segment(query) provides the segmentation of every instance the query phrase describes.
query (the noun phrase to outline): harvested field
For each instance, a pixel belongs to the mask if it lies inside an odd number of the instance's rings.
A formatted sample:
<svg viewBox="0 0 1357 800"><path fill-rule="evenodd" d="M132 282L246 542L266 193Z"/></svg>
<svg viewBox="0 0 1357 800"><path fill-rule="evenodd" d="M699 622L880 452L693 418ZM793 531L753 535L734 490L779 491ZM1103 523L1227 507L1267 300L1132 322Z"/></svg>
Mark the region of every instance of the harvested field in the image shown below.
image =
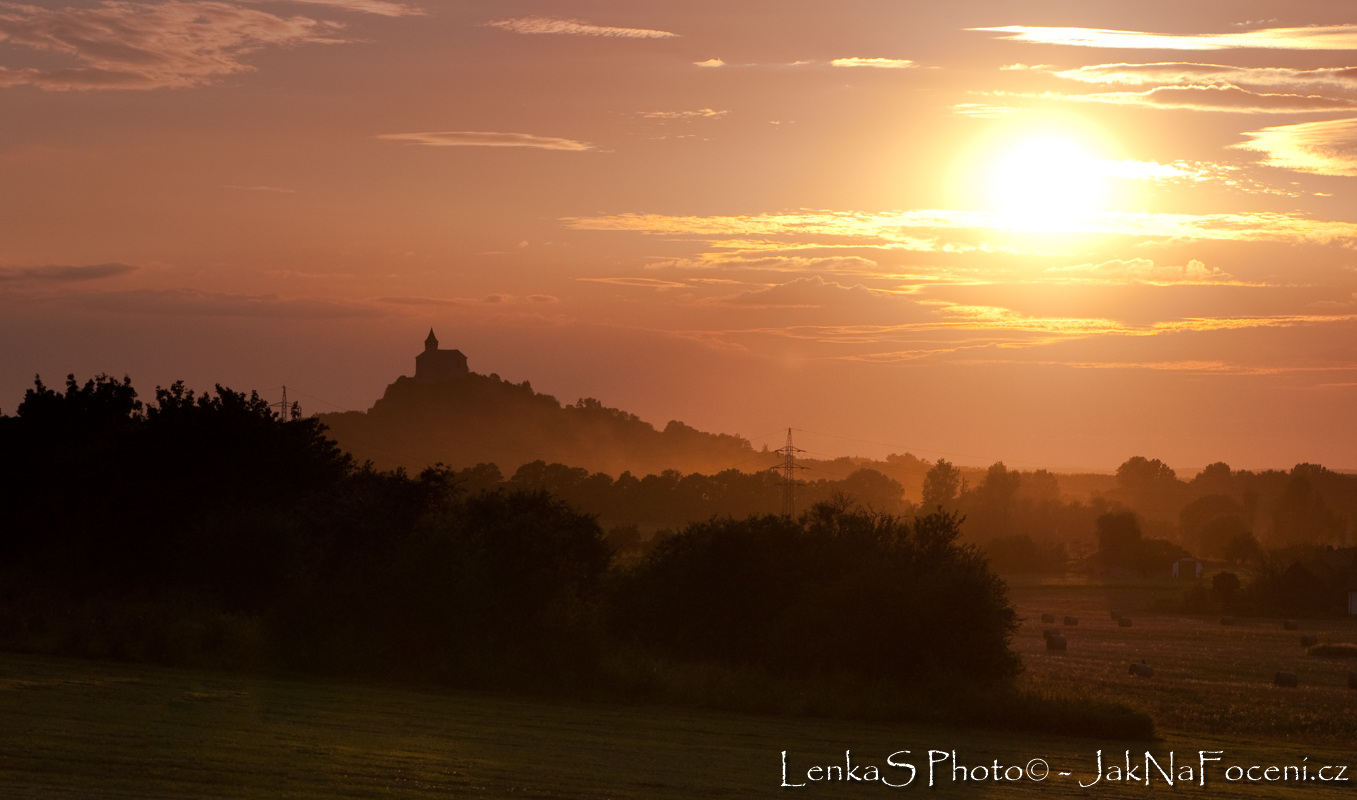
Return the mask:
<svg viewBox="0 0 1357 800"><path fill-rule="evenodd" d="M1357 742L1357 692L1347 687L1352 661L1308 655L1295 632L1284 629L1282 618L1235 617L1233 625L1221 626L1219 614L1179 615L1150 611L1155 599L1180 596L1187 583L1178 581L1094 581L1069 578L1043 581L1010 576L1010 598L1025 621L1013 643L1027 667L1022 684L1045 693L1121 702L1150 714L1160 729L1269 738L1338 745ZM1357 619L1298 619L1300 629L1318 637L1321 643L1357 642ZM1082 624L1062 631L1068 642L1066 652L1047 651L1040 619L1043 613L1080 616ZM1154 669L1154 678L1142 679L1129 674L1129 664L1143 660ZM1299 685L1294 689L1272 685L1276 672L1296 673ZM1134 627L1119 627L1108 611L1114 608L1134 617Z"/></svg>

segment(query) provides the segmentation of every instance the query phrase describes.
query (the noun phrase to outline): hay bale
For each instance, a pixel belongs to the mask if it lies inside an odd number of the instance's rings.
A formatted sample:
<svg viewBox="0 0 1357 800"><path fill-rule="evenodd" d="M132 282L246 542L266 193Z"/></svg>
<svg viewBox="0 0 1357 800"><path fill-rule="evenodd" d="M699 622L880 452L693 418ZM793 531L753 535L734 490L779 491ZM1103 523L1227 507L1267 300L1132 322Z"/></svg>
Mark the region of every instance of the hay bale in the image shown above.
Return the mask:
<svg viewBox="0 0 1357 800"><path fill-rule="evenodd" d="M1066 626L1078 626L1078 619L1073 616L1065 616L1063 623Z"/></svg>
<svg viewBox="0 0 1357 800"><path fill-rule="evenodd" d="M1302 647L1310 648L1318 644L1318 637L1314 635L1302 635L1301 642Z"/></svg>
<svg viewBox="0 0 1357 800"><path fill-rule="evenodd" d="M1120 617L1118 620L1118 627L1132 627L1132 622L1131 618L1127 617Z"/></svg>
<svg viewBox="0 0 1357 800"><path fill-rule="evenodd" d="M1357 689L1357 672L1348 672L1348 688L1353 689Z"/></svg>
<svg viewBox="0 0 1357 800"><path fill-rule="evenodd" d="M1298 679L1296 673L1278 671L1274 674L1274 685L1282 687L1288 687L1293 688L1298 686Z"/></svg>
<svg viewBox="0 0 1357 800"><path fill-rule="evenodd" d="M1137 663L1130 663L1129 674L1139 677L1148 678L1153 677L1154 671L1148 664L1142 661Z"/></svg>
<svg viewBox="0 0 1357 800"><path fill-rule="evenodd" d="M1236 623L1232 616L1222 616L1220 619L1220 624L1223 626L1232 626Z"/></svg>
<svg viewBox="0 0 1357 800"><path fill-rule="evenodd" d="M1121 612L1117 610L1111 610L1110 615L1111 619L1115 620L1119 620L1121 617Z"/></svg>
<svg viewBox="0 0 1357 800"><path fill-rule="evenodd" d="M1284 630L1292 631L1300 629L1297 621L1292 619L1288 619L1283 621L1283 626Z"/></svg>
<svg viewBox="0 0 1357 800"><path fill-rule="evenodd" d="M1059 628L1049 627L1051 628L1046 628L1043 632L1043 638L1048 640L1053 636L1061 636Z"/></svg>
<svg viewBox="0 0 1357 800"><path fill-rule="evenodd" d="M1357 644L1349 643L1327 643L1312 645L1308 651L1308 655L1321 657L1336 658L1357 658Z"/></svg>
<svg viewBox="0 0 1357 800"><path fill-rule="evenodd" d="M1067 650L1067 641L1065 637L1057 635L1046 638L1046 647L1048 651L1063 651Z"/></svg>
<svg viewBox="0 0 1357 800"><path fill-rule="evenodd" d="M1055 615L1051 613L1045 613L1041 615L1041 622L1044 624L1051 624L1055 623Z"/></svg>

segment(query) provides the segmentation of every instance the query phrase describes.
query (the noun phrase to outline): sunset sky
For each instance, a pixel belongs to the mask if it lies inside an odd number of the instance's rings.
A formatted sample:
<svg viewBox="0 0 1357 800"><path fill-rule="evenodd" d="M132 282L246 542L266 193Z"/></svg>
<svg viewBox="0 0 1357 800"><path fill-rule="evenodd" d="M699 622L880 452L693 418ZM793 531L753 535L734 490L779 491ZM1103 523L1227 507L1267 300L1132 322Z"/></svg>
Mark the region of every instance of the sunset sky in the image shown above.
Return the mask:
<svg viewBox="0 0 1357 800"><path fill-rule="evenodd" d="M1019 468L1110 469L1139 454L1187 471L1221 459L1238 468L1288 468L1301 460L1357 470L1357 6L1335 2L909 2L878 0L480 2L357 0L102 2L0 3L0 411L12 413L37 372L51 386L68 373L130 375L145 397L171 381L290 393L310 412L368 408L395 376L409 374L428 329L468 356L472 370L532 384L566 402L590 395L662 427L670 419L779 446L788 426L814 455L903 453Z"/></svg>

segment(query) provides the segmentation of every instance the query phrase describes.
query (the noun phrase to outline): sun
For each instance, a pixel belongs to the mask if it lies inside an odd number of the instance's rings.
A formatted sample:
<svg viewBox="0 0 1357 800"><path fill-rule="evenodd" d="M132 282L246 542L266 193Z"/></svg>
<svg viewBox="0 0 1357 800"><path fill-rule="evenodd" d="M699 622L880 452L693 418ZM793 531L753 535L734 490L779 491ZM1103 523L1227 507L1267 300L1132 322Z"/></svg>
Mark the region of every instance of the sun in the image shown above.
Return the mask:
<svg viewBox="0 0 1357 800"><path fill-rule="evenodd" d="M1012 218L1016 227L1031 230L1054 230L1068 227L1092 212L1101 210L1107 195L1106 176L1102 161L1094 156L1077 138L1045 133L1020 139L1001 149L984 170L982 180L988 191L990 204Z"/></svg>

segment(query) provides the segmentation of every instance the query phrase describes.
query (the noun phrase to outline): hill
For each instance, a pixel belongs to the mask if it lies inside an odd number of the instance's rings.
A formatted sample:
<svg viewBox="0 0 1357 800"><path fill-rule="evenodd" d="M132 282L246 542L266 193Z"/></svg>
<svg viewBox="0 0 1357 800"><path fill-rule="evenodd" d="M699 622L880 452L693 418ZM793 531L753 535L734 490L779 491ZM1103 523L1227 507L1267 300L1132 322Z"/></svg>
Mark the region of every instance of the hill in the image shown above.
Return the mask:
<svg viewBox="0 0 1357 800"><path fill-rule="evenodd" d="M416 358L416 376L399 376L369 411L322 414L319 420L329 428L328 434L359 461L370 460L380 469L403 467L414 472L439 462L456 469L492 462L509 476L522 464L535 461L558 462L616 476L627 471L643 475L667 470L709 473L742 466L753 472L768 467L771 461L739 435L706 433L673 419L661 431L637 416L586 397L566 406L553 396L535 392L528 381L518 384L469 371L459 350L440 350L431 330L425 351Z"/></svg>

